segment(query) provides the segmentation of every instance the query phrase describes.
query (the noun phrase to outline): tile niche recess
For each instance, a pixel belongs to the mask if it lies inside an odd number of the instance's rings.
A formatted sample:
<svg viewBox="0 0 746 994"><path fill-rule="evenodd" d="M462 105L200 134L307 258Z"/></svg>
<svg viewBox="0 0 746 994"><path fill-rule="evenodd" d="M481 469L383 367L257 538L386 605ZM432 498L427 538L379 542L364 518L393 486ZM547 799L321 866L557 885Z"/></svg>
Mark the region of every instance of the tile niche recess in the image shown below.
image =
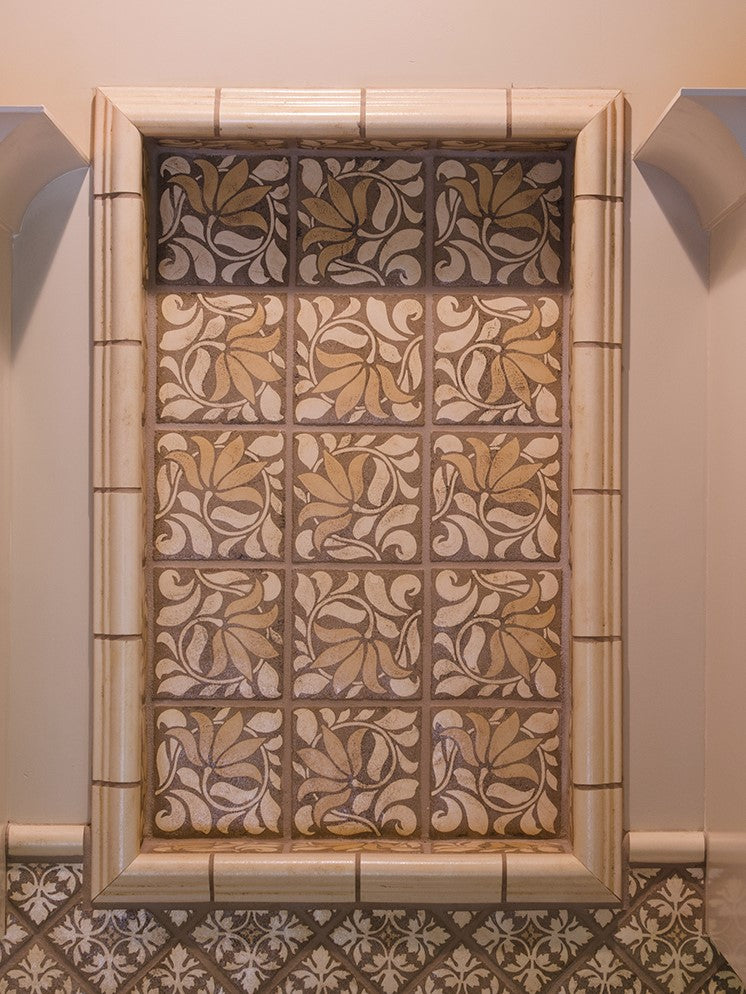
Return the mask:
<svg viewBox="0 0 746 994"><path fill-rule="evenodd" d="M96 96L95 185L97 267L95 523L96 591L92 887L99 903L194 901L397 901L614 903L621 892L619 389L623 103L612 91L472 91L472 117L456 127L445 111L469 91L341 91L109 91Z"/></svg>

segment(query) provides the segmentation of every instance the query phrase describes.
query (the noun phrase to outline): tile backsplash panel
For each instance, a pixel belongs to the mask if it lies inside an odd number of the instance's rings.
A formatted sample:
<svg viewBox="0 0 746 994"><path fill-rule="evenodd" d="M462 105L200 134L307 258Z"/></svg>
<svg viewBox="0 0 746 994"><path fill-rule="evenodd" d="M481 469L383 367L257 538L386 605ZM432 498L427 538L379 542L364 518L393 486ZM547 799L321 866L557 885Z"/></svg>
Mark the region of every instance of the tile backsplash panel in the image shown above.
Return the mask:
<svg viewBox="0 0 746 994"><path fill-rule="evenodd" d="M570 149L400 146L328 148L303 143L266 148L152 147L146 418L149 457L147 573L149 634L146 845L197 846L199 838L262 847L406 845L420 852L448 845L566 846L568 838L568 521L569 380L567 335L572 155Z"/></svg>

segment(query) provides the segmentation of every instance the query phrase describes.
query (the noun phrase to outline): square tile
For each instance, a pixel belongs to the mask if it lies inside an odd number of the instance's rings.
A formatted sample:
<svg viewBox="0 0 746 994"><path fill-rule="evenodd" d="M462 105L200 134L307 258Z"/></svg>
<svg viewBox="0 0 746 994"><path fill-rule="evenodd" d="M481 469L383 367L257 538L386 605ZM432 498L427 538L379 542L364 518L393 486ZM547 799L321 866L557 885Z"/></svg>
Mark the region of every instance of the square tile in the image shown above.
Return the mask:
<svg viewBox="0 0 746 994"><path fill-rule="evenodd" d="M170 836L215 835L271 835L281 833L282 710L267 710L199 707L158 709L155 716L155 802L154 825L157 834Z"/></svg>
<svg viewBox="0 0 746 994"><path fill-rule="evenodd" d="M434 273L436 282L442 285L473 284L479 285L544 287L559 286L563 280L563 203L564 169L562 158L510 157L489 156L436 159L435 178L435 226Z"/></svg>
<svg viewBox="0 0 746 994"><path fill-rule="evenodd" d="M432 477L433 500L431 534L433 555L435 559L494 560L558 560L560 551L560 436L556 434L487 434L462 435L439 433L433 436Z"/></svg>
<svg viewBox="0 0 746 994"><path fill-rule="evenodd" d="M556 834L558 827L560 744L558 710L516 710L503 708L494 711L487 709L446 709L434 712L433 719L432 784L432 829L436 835L461 836L547 836Z"/></svg>
<svg viewBox="0 0 746 994"><path fill-rule="evenodd" d="M204 293L172 293L157 298L157 393L156 414L159 421L221 423L281 422L284 417L286 363L286 306L284 298L273 295L251 295Z"/></svg>
<svg viewBox="0 0 746 994"><path fill-rule="evenodd" d="M294 711L293 767L294 834L304 836L372 836L405 837L415 835L419 826L419 771L420 715L418 710L399 708L347 708L342 710L299 708Z"/></svg>
<svg viewBox="0 0 746 994"><path fill-rule="evenodd" d="M198 559L228 558L232 559L279 560L283 554L284 502L284 436L278 432L192 431L161 432L156 438L154 533L155 556L159 558Z"/></svg>
<svg viewBox="0 0 746 994"><path fill-rule="evenodd" d="M339 157L330 158L312 157L299 159L298 228L298 281L304 285L380 286L418 286L424 281L424 165L422 159L359 157Z"/></svg>
<svg viewBox="0 0 746 994"><path fill-rule="evenodd" d="M269 286L286 285L288 279L287 226L290 163L287 157L210 154L192 157L185 154L163 154L158 160L157 276L158 282L207 285L223 284Z"/></svg>
<svg viewBox="0 0 746 994"><path fill-rule="evenodd" d="M499 571L446 569L435 571L433 585L433 695L437 697L492 697L552 700L558 697L561 678L561 573L557 571Z"/></svg>
<svg viewBox="0 0 746 994"><path fill-rule="evenodd" d="M154 696L170 698L279 698L282 692L283 643L283 574L275 571L226 569L222 570L176 569L156 569L154 577Z"/></svg>
<svg viewBox="0 0 746 994"><path fill-rule="evenodd" d="M361 295L357 296L320 296L299 298L296 320L295 418L299 423L385 423L418 424L422 422L424 405L423 362L424 301L417 297Z"/></svg>
<svg viewBox="0 0 746 994"><path fill-rule="evenodd" d="M530 298L460 295L437 297L435 304L434 420L439 423L468 424L558 424L562 417L562 391L561 370L562 352L561 329L562 298L558 296Z"/></svg>
<svg viewBox="0 0 746 994"><path fill-rule="evenodd" d="M420 558L422 488L421 484L422 444L419 435L325 432L320 434L300 433L295 436L296 447L294 481L294 555L302 561L414 562Z"/></svg>
<svg viewBox="0 0 746 994"><path fill-rule="evenodd" d="M422 662L422 578L417 573L394 570L349 572L345 570L297 572L295 583L293 644L294 696L302 698L411 698L420 694Z"/></svg>

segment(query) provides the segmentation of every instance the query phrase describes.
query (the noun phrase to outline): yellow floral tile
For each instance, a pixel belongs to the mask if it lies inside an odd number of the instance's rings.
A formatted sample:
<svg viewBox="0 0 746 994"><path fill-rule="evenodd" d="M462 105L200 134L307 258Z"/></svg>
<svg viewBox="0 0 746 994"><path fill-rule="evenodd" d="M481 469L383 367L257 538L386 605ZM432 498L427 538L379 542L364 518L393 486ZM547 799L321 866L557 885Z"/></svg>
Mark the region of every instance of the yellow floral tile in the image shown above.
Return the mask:
<svg viewBox="0 0 746 994"><path fill-rule="evenodd" d="M309 286L328 285L359 286L417 286L424 281L424 162L420 159L359 157L311 158L299 159L298 226L298 282Z"/></svg>
<svg viewBox="0 0 746 994"><path fill-rule="evenodd" d="M435 227L434 272L436 281L442 285L464 284L541 287L559 286L563 280L563 198L564 172L562 158L517 158L497 156L452 158L435 161Z"/></svg>
<svg viewBox="0 0 746 994"><path fill-rule="evenodd" d="M402 434L325 432L320 434L300 433L295 436L296 450L294 480L294 554L301 561L415 562L420 558L421 542L420 528L422 447L420 436Z"/></svg>
<svg viewBox="0 0 746 994"><path fill-rule="evenodd" d="M207 559L216 558L277 560L282 558L284 518L284 437L276 432L202 431L176 431L159 434L156 439L154 542L156 555L161 558Z"/></svg>
<svg viewBox="0 0 746 994"><path fill-rule="evenodd" d="M286 359L286 319L284 299L273 295L241 295L234 293L172 294L158 297L157 342L157 416L160 421L223 423L281 422L284 418Z"/></svg>
<svg viewBox="0 0 746 994"><path fill-rule="evenodd" d="M334 571L296 572L294 607L293 658L295 696L319 698L406 698L416 696L420 693L422 658L422 578L417 573L394 571Z"/></svg>
<svg viewBox="0 0 746 994"><path fill-rule="evenodd" d="M416 834L419 826L419 710L399 708L362 708L341 710L300 708L294 712L293 766L294 833L301 836L386 837L408 837Z"/></svg>
<svg viewBox="0 0 746 994"><path fill-rule="evenodd" d="M191 157L185 149L183 154L163 154L158 161L157 276L159 282L208 285L223 284L269 286L287 285L287 255L288 207L290 163L288 158L256 155L208 153Z"/></svg>
<svg viewBox="0 0 746 994"><path fill-rule="evenodd" d="M433 695L439 697L493 697L552 700L558 697L561 678L561 572L538 570L530 572L445 569L435 572L433 586Z"/></svg>
<svg viewBox="0 0 746 994"><path fill-rule="evenodd" d="M556 709L520 711L508 709L443 709L433 715L432 785L432 830L440 836L546 836L556 834L559 826L559 768L560 760L559 713Z"/></svg>
<svg viewBox="0 0 746 994"><path fill-rule="evenodd" d="M200 707L191 709L167 708L157 711L155 718L155 829L158 834L178 836L203 835L272 835L281 833L282 711Z"/></svg>
<svg viewBox="0 0 746 994"><path fill-rule="evenodd" d="M559 558L560 470L560 436L553 433L489 434L459 435L442 433L433 437L432 481L433 499L431 532L433 556L437 559L494 560L555 560Z"/></svg>
<svg viewBox="0 0 746 994"><path fill-rule="evenodd" d="M423 355L424 299L370 294L358 296L320 296L299 298L296 319L296 370L295 375L296 421L319 423L421 423L423 414Z"/></svg>
<svg viewBox="0 0 746 994"><path fill-rule="evenodd" d="M488 424L511 423L556 425L562 418L561 389L561 297L524 298L501 296L448 295L436 298L435 310L434 421L442 423L469 424Z"/></svg>
<svg viewBox="0 0 746 994"><path fill-rule="evenodd" d="M213 570L163 568L155 571L154 582L154 652L155 696L163 698L279 698L282 692L283 620L283 575L276 571L223 569Z"/></svg>

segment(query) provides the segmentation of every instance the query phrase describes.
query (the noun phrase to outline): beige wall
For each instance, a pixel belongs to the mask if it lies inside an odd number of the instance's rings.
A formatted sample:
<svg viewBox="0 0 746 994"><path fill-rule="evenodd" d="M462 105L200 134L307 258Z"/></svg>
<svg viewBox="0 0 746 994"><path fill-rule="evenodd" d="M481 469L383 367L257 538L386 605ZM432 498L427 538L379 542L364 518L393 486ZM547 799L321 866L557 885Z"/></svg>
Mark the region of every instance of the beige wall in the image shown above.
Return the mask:
<svg viewBox="0 0 746 994"><path fill-rule="evenodd" d="M4 8L0 104L43 103L76 143L88 148L91 87L106 84L488 86L521 85L622 87L631 102L632 147L644 137L680 85L742 85L746 6L739 0L673 3L662 0L627 0L613 5L587 0L527 5L494 0L389 0L354 4L278 2L261 6L241 0L212 4L81 1L65 6L11 0ZM628 822L632 828L701 828L703 819L704 469L704 291L700 242L684 247L646 181L633 169L630 225L627 472ZM14 371L14 599L12 685L10 708L10 816L17 820L84 819L88 707L88 512L84 478L88 461L87 204L62 181L46 198L53 211L65 203L71 212L44 285L22 329L23 349ZM39 229L27 228L23 250L29 263L43 243L43 219ZM663 190L674 213L682 206L678 191Z"/></svg>

